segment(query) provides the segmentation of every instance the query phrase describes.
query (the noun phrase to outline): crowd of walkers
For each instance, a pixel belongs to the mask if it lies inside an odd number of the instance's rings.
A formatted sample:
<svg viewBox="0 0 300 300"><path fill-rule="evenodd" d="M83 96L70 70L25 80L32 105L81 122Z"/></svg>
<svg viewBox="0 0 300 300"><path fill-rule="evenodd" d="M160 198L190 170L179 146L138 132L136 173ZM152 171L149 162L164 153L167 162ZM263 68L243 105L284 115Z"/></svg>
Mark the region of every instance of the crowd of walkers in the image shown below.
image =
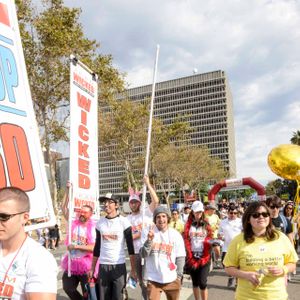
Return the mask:
<svg viewBox="0 0 300 300"><path fill-rule="evenodd" d="M296 271L300 216L292 213L295 209L293 201L284 202L277 196L267 197L266 201L252 201L248 203L230 202L224 199L217 206L213 203L203 203L197 199L180 210L175 208L170 211L167 207L161 204L147 176L144 180L151 197L150 203L143 207L139 193L130 189L129 204L132 213L124 216L120 211L120 204L117 197L111 193L99 198L105 214L95 222L93 208L88 205L84 205L71 225L66 240L67 251L61 261L63 289L71 300L84 299L117 300L126 298L126 289L140 285L140 299L159 299L164 292L169 300L181 299L180 294L184 274L190 277L192 282L194 299L205 300L209 298L207 283L209 272L214 268L224 268L228 276L227 286L235 289L235 298L239 300L254 299L274 299L283 300L288 298L286 286ZM54 300L56 296L57 266L52 254L28 236L24 229L29 219L29 199L25 192L16 188L0 189L0 280L1 284L0 299ZM127 273L125 260L128 252L131 272ZM68 221L68 210L63 214Z"/></svg>
<svg viewBox="0 0 300 300"><path fill-rule="evenodd" d="M135 288L136 284L140 285L141 299L159 299L163 292L169 300L181 299L180 292L184 274L190 277L192 282L194 299L208 300L207 278L212 268L224 268L228 276L227 286L236 289L236 299L288 299L286 286L291 275L295 274L298 257L297 252L299 232L299 218L293 216L294 202L284 202L277 196L268 197L266 201L233 202L223 199L217 206L213 203L203 203L198 200L187 204L180 210L176 208L170 210L161 204L147 176L144 180L150 193L151 201L146 207L142 207L139 192L129 190L129 206L132 212L128 215L120 214L120 204L117 197L112 194L107 194L99 199L105 213L94 225L91 220L92 209L86 206L90 211L85 217L81 214L72 226L71 243L67 247L72 254L71 265L71 277L67 275L68 269L65 258L61 264L65 272L63 279L63 288L71 300L85 299L85 287L89 282L96 283L96 293L99 300L126 299L126 288ZM127 274L125 261L127 249L132 270ZM83 293L78 292L77 287L80 282ZM91 223L88 227L87 222Z"/></svg>

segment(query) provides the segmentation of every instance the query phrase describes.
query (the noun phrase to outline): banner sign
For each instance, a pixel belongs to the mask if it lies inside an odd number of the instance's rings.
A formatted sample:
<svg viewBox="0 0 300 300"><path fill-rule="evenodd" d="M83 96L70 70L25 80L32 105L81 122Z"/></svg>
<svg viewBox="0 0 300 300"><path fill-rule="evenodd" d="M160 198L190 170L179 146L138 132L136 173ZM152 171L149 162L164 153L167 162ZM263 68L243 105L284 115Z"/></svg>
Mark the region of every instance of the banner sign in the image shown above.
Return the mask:
<svg viewBox="0 0 300 300"><path fill-rule="evenodd" d="M235 187L242 186L243 184L243 183L242 179L227 179L229 180L225 180L226 184L226 187Z"/></svg>
<svg viewBox="0 0 300 300"><path fill-rule="evenodd" d="M69 179L72 187L72 191L70 199L71 204L70 217L80 210L83 205L90 205L95 212L98 206L98 196L99 192L98 177L99 168L98 163L98 106L97 79L95 74L73 56L71 56L70 69L70 165L70 172Z"/></svg>
<svg viewBox="0 0 300 300"><path fill-rule="evenodd" d="M53 225L55 224L55 219L41 147L26 70L14 1L8 0L0 0L0 188L12 186L17 187L27 192L30 199L31 208L30 213L30 218L33 225L26 228L31 229Z"/></svg>

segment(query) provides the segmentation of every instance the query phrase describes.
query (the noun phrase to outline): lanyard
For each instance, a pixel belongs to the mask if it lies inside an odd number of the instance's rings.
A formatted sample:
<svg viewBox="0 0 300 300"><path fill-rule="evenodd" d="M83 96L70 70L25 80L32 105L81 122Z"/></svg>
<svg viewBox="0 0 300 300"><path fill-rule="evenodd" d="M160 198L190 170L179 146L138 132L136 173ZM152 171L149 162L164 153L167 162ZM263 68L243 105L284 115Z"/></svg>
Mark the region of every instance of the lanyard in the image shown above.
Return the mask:
<svg viewBox="0 0 300 300"><path fill-rule="evenodd" d="M7 269L4 276L3 285L4 285L9 271L13 264L21 249L25 242L27 238L27 235L26 235L24 240L23 241L21 245L18 249L15 255L11 261L8 268Z"/></svg>

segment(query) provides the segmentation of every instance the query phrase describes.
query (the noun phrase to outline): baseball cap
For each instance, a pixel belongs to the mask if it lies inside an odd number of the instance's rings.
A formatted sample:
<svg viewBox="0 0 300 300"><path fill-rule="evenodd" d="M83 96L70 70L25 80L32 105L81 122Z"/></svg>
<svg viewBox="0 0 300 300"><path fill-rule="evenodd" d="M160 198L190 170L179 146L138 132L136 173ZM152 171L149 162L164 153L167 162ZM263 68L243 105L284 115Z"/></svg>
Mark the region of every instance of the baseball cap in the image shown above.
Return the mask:
<svg viewBox="0 0 300 300"><path fill-rule="evenodd" d="M111 193L107 193L105 196L100 196L99 199L100 202L104 202L106 200L111 200L115 202L116 203L120 202L119 201L117 196Z"/></svg>
<svg viewBox="0 0 300 300"><path fill-rule="evenodd" d="M201 201L194 201L191 208L193 211L194 212L198 212L202 211L203 213L204 209L203 205Z"/></svg>

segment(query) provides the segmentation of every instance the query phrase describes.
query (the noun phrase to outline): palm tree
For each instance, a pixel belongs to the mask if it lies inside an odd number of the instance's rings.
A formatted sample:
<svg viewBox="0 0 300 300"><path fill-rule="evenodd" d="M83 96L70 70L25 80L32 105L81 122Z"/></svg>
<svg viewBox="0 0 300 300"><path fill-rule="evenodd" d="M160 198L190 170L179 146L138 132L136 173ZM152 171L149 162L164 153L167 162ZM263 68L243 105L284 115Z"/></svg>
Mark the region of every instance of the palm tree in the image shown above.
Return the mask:
<svg viewBox="0 0 300 300"><path fill-rule="evenodd" d="M300 130L295 131L297 132L293 132L293 135L291 139L290 140L292 144L299 145L300 147Z"/></svg>

